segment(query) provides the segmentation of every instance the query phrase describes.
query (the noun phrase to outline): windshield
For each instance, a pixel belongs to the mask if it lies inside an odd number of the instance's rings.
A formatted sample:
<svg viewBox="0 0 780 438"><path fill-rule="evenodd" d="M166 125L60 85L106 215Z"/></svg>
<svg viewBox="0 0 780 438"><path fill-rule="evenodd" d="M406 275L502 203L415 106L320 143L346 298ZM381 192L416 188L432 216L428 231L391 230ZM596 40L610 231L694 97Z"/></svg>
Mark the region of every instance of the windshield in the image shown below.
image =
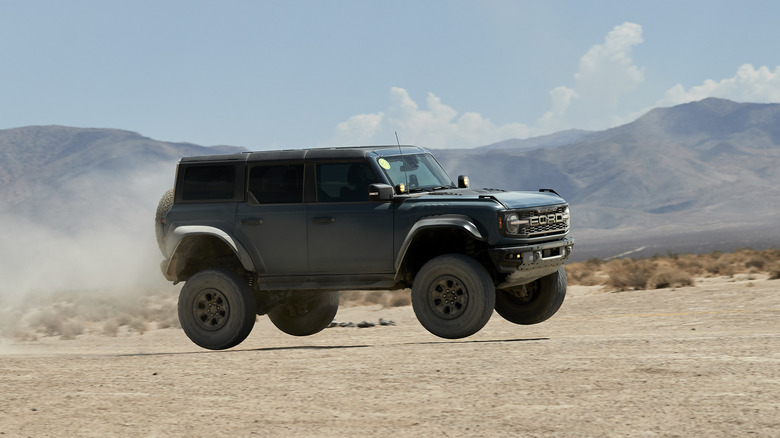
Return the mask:
<svg viewBox="0 0 780 438"><path fill-rule="evenodd" d="M452 181L434 158L429 154L417 154L411 155L395 156L380 158L377 161L380 166L391 181L393 185L404 183L409 192L418 191L427 191L446 188L452 188L454 185Z"/></svg>

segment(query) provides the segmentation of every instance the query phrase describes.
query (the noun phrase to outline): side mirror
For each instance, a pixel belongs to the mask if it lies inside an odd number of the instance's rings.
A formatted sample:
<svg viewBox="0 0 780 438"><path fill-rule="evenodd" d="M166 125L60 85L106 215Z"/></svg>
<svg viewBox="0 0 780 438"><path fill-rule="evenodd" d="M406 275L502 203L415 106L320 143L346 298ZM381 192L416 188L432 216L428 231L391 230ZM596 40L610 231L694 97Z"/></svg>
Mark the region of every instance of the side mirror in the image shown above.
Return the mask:
<svg viewBox="0 0 780 438"><path fill-rule="evenodd" d="M394 193L394 188L387 184L382 184L379 183L375 184L369 184L369 199L372 201L389 201L393 199Z"/></svg>
<svg viewBox="0 0 780 438"><path fill-rule="evenodd" d="M463 175L459 175L458 178L458 188L469 188L469 180L468 176Z"/></svg>

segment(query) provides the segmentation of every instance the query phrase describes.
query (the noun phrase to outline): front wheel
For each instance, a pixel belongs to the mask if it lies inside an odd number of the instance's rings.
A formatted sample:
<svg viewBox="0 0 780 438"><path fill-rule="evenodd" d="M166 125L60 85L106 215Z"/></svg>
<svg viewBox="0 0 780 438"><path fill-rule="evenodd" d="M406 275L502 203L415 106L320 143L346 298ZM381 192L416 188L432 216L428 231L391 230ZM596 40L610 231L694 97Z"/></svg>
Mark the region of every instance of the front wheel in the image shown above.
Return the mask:
<svg viewBox="0 0 780 438"><path fill-rule="evenodd" d="M178 304L178 314L181 325L187 336L196 344L204 348L215 350L227 349L239 344L248 336L254 326L256 305L254 295L244 280L234 273L223 269L210 269L199 272L190 278L181 289Z"/></svg>
<svg viewBox="0 0 780 438"><path fill-rule="evenodd" d="M319 332L328 326L333 320L337 312L339 303L339 295L337 291L331 292L293 292L292 296L280 304L271 309L268 313L269 318L275 326L285 333L296 336L308 336Z"/></svg>
<svg viewBox="0 0 780 438"><path fill-rule="evenodd" d="M461 254L447 254L432 259L423 266L415 277L412 290L412 307L419 322L431 333L442 338L455 339L470 336L483 328L490 318L495 304L495 289L490 276L485 268L472 258Z"/></svg>
<svg viewBox="0 0 780 438"><path fill-rule="evenodd" d="M513 291L497 290L495 309L503 318L513 323L527 325L540 323L552 317L562 305L565 297L567 286L566 275L563 267L560 267L557 272L544 277Z"/></svg>

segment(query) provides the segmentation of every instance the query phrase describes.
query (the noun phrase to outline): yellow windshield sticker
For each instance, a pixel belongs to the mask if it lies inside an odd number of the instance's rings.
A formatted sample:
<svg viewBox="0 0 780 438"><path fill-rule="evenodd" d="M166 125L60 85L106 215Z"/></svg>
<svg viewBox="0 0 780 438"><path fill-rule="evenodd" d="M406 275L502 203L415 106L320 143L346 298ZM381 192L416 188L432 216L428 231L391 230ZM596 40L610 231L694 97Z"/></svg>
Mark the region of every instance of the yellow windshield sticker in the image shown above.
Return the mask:
<svg viewBox="0 0 780 438"><path fill-rule="evenodd" d="M388 170L391 168L390 164L386 159L382 158L381 157L378 161L379 164L383 169Z"/></svg>

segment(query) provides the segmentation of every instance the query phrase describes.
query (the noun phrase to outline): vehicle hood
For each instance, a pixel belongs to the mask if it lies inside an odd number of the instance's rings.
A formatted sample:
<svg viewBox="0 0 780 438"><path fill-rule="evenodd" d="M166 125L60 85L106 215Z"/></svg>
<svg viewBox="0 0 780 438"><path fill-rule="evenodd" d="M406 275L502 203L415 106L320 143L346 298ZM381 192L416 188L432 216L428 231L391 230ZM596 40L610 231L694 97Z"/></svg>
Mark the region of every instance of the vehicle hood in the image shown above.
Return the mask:
<svg viewBox="0 0 780 438"><path fill-rule="evenodd" d="M518 209L543 206L559 205L565 203L565 200L555 193L549 192L513 191L507 191L491 189L456 189L452 190L430 192L424 196L433 200L436 198L448 198L469 199L467 198L480 199L491 198L502 204L507 208Z"/></svg>

